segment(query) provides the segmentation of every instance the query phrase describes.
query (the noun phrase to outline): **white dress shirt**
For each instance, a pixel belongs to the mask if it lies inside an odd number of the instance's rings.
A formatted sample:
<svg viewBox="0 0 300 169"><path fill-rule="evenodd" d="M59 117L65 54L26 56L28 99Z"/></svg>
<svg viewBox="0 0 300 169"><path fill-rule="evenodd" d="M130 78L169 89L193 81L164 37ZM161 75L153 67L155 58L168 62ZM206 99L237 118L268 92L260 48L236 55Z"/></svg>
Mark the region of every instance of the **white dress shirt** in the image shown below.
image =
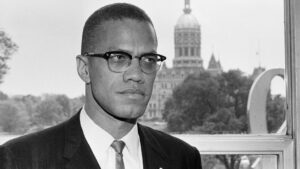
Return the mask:
<svg viewBox="0 0 300 169"><path fill-rule="evenodd" d="M111 146L112 142L115 140L110 134L100 127L90 118L86 112L83 107L80 114L80 121L81 127L83 131L84 136L92 151L101 169L115 169L115 150ZM124 137L119 140L125 141L125 146L123 150L123 158L125 169L143 169L143 164L140 140L138 133L137 124L135 124L133 128Z"/></svg>

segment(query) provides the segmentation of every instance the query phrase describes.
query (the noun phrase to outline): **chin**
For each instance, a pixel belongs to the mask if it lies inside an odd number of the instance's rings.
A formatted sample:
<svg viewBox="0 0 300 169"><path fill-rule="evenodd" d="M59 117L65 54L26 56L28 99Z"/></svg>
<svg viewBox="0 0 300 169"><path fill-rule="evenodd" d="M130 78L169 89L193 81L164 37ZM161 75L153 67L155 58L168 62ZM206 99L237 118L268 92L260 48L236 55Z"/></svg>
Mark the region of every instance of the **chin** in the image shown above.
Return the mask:
<svg viewBox="0 0 300 169"><path fill-rule="evenodd" d="M145 108L140 108L124 107L123 108L121 107L119 108L122 108L118 111L116 111L120 113L118 113L118 117L125 119L135 119L135 120L142 116L144 114Z"/></svg>

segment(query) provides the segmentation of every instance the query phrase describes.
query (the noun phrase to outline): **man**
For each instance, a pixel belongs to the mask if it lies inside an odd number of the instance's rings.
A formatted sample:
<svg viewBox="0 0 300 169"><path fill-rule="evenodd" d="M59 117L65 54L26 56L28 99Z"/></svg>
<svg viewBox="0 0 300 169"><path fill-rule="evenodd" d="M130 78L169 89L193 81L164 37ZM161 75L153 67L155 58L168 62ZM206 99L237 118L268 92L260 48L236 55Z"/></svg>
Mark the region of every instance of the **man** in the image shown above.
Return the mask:
<svg viewBox="0 0 300 169"><path fill-rule="evenodd" d="M40 132L21 137L4 144L0 150L1 169L58 169L64 168L75 169L154 169L201 169L200 155L196 148L192 147L180 140L163 133L138 124L137 120L144 112L151 95L154 81L158 70L165 57L156 53L157 47L157 38L151 19L140 9L132 5L123 3L118 3L103 7L92 14L86 22L83 31L81 55L77 56L77 70L80 77L85 83L86 102L83 108L71 119L59 125Z"/></svg>

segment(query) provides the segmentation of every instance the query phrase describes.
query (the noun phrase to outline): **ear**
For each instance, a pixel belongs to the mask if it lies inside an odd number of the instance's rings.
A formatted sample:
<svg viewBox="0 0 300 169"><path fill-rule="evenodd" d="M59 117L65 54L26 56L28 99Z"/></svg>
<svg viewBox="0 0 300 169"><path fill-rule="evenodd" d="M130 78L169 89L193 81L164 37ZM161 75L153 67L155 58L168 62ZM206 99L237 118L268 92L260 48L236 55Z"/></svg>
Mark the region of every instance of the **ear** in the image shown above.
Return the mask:
<svg viewBox="0 0 300 169"><path fill-rule="evenodd" d="M78 74L83 81L87 84L90 83L90 76L88 66L88 58L85 57L81 55L79 55L76 57L77 69Z"/></svg>

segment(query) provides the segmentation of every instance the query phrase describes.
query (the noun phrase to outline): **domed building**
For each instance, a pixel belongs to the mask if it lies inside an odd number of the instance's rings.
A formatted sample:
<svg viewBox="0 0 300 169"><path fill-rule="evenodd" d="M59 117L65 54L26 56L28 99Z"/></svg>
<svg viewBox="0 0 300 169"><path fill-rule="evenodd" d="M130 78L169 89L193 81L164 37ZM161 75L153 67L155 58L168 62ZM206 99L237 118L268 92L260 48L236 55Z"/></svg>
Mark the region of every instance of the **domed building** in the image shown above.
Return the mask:
<svg viewBox="0 0 300 169"><path fill-rule="evenodd" d="M166 101L172 94L173 89L183 81L188 75L193 74L200 74L204 70L203 65L203 61L201 55L201 32L200 25L196 17L191 13L190 2L189 0L185 0L185 5L183 10L183 14L179 18L174 29L174 40L175 56L173 60L173 68L168 68L165 63L162 65L161 69L157 74L153 88L152 95L145 113L142 119L146 120L149 119L161 119L164 106ZM214 55L211 62L218 62L220 70L216 70L214 66L214 72L222 72L220 62L215 60Z"/></svg>
<svg viewBox="0 0 300 169"><path fill-rule="evenodd" d="M190 5L188 0L186 0L185 3L184 12L179 18L175 27L174 35L175 49L175 57L173 61L173 67L176 69L183 71L187 73L195 73L201 71L201 69L203 69L201 54L201 34L200 25L197 20L195 16L191 14L191 10Z"/></svg>

